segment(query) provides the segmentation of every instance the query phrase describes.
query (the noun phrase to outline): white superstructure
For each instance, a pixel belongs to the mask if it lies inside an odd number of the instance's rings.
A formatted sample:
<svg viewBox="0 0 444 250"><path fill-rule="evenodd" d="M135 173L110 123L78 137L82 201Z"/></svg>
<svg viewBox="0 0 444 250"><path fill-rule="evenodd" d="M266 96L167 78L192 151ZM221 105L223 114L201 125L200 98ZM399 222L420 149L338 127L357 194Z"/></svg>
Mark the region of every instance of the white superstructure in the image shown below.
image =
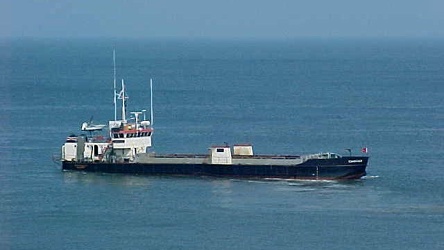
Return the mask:
<svg viewBox="0 0 444 250"><path fill-rule="evenodd" d="M145 120L146 116L145 114L146 110L130 112L131 119L127 120L126 102L129 97L126 95L125 84L122 78L121 92L117 93L116 88L116 82L114 78L114 99L115 115L113 120L108 122L108 133L104 134L100 133L107 125L94 125L91 118L89 123L86 122L82 123L81 130L87 133L79 136L71 135L67 138L62 148L62 161L91 161L95 162L99 161L116 162L129 162L134 160L137 154L146 153L151 145L153 111L152 106L152 80L150 80L151 98L150 116L151 121ZM117 120L117 100L121 100L121 119ZM115 63L115 55L113 52L113 59Z"/></svg>

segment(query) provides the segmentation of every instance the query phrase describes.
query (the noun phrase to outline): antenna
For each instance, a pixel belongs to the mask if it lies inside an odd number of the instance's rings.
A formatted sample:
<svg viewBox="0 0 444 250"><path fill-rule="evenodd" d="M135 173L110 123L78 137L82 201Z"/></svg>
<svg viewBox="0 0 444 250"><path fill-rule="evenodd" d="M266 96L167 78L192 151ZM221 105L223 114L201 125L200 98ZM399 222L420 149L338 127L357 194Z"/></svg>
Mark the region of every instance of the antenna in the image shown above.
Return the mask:
<svg viewBox="0 0 444 250"><path fill-rule="evenodd" d="M122 106L122 119L125 123L126 121L126 107L125 98L126 100L125 89L124 81L122 78L122 88L121 92Z"/></svg>
<svg viewBox="0 0 444 250"><path fill-rule="evenodd" d="M115 117L114 121L118 120L117 119L117 100L116 83L116 67L115 52L115 48L113 51L113 61L114 77L114 82L113 80L114 86L114 108Z"/></svg>
<svg viewBox="0 0 444 250"><path fill-rule="evenodd" d="M150 80L150 121L152 127L153 125L153 94L152 81L152 77Z"/></svg>

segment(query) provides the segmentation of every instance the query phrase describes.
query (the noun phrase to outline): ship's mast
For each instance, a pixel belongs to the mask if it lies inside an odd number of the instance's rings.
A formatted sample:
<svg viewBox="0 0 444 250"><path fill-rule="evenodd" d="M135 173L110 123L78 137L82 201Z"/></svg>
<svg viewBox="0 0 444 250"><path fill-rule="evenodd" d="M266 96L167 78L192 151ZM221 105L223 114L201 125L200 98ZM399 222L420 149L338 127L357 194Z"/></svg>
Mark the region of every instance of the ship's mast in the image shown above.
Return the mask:
<svg viewBox="0 0 444 250"><path fill-rule="evenodd" d="M113 61L114 77L114 82L113 80L114 86L114 110L115 116L114 121L118 120L117 119L117 100L116 83L116 65L115 54L115 50L113 50Z"/></svg>
<svg viewBox="0 0 444 250"><path fill-rule="evenodd" d="M124 81L122 78L122 88L121 92L122 106L122 121L125 122L126 122L126 107L125 98L126 100L125 89Z"/></svg>
<svg viewBox="0 0 444 250"><path fill-rule="evenodd" d="M152 83L152 79L150 79L150 123L152 127L153 125L153 92Z"/></svg>

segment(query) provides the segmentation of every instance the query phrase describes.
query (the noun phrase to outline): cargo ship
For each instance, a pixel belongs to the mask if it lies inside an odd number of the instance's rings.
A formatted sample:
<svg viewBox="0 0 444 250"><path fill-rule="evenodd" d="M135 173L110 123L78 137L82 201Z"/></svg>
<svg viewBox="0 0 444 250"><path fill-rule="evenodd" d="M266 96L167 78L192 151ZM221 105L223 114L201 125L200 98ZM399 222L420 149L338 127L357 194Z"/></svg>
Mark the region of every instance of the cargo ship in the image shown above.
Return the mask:
<svg viewBox="0 0 444 250"><path fill-rule="evenodd" d="M91 122L84 122L81 126L82 135L69 135L62 147L62 170L113 173L122 173L156 175L196 176L207 176L237 178L262 178L326 180L343 179L357 179L365 175L368 160L368 156L344 156L334 153L321 153L302 155L258 155L253 153L253 148L251 144L221 145L210 146L207 154L156 154L150 151L152 144L153 126L152 109L150 119L146 120L146 110L131 112L133 119L126 120L126 100L124 83L122 81L122 91L116 97L122 101L122 115L120 120L116 119L109 121L108 125L96 125Z"/></svg>
<svg viewBox="0 0 444 250"><path fill-rule="evenodd" d="M69 135L62 147L61 154L62 170L75 171L154 175L183 176L201 176L235 178L262 179L286 179L327 180L358 179L365 175L369 156L343 156L331 152L300 155L272 155L254 154L252 144L238 144L231 146L225 144L210 146L207 154L158 154L151 152L153 131L153 123L152 82L150 80L151 100L149 120L146 115L147 110L130 112L130 119L126 119L127 114L126 109L127 96L124 83L122 79L121 90L118 94L116 88L116 82L114 77L114 119L103 125L93 123L92 120L81 124L81 135ZM121 117L117 120L117 102L121 102Z"/></svg>

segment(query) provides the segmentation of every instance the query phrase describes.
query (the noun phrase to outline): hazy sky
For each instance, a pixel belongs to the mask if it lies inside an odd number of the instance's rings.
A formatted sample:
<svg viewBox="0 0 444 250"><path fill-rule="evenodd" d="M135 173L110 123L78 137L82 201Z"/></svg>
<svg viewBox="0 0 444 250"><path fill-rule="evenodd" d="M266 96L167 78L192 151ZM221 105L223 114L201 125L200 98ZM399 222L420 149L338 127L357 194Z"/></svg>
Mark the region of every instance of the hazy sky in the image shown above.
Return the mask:
<svg viewBox="0 0 444 250"><path fill-rule="evenodd" d="M0 37L149 37L222 38L271 38L328 37L444 37L444 0L275 0L271 1L261 0L74 0L70 1L58 0L0 0Z"/></svg>

